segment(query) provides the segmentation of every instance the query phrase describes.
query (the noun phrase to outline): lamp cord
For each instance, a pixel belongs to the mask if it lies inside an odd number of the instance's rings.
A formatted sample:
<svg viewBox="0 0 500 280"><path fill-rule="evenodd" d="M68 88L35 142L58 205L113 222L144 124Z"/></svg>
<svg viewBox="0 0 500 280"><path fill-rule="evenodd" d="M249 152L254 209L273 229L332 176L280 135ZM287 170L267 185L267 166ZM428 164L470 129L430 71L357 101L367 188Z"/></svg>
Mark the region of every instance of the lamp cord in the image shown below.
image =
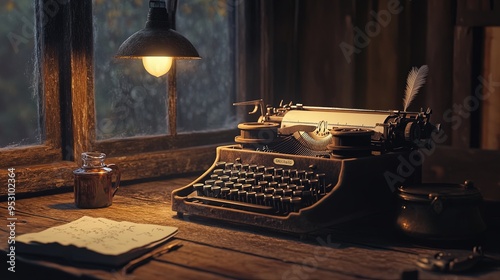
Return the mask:
<svg viewBox="0 0 500 280"><path fill-rule="evenodd" d="M178 0L168 0L167 11L169 15L171 29L175 30L176 26L176 12L178 4Z"/></svg>

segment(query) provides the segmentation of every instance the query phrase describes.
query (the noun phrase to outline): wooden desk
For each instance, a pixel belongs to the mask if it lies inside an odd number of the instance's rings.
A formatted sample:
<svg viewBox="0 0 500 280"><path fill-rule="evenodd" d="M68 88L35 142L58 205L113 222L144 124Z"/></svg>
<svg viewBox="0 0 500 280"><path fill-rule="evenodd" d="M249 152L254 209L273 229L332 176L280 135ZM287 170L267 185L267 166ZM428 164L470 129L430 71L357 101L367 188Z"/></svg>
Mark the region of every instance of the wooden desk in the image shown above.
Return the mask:
<svg viewBox="0 0 500 280"><path fill-rule="evenodd" d="M175 226L179 228L179 232L175 239L181 241L183 246L176 250L158 257L139 267L129 276L138 279L292 279L401 279L404 273L406 279L446 279L500 279L500 268L498 263L484 261L472 271L465 274L443 274L419 270L415 263L419 254L432 254L440 249L414 245L400 238L398 234L387 229L387 226L354 229L329 229L315 235L298 237L251 227L239 226L206 219L185 216L181 220L171 209L171 191L192 182L195 177L185 177L154 182L140 183L122 187L118 192L111 207L102 209L85 210L76 208L73 203L73 193L64 193L16 200L16 235L38 231L78 219L84 215L136 222ZM65 265L59 265L40 259L33 263L22 263L18 255L16 262L16 273L7 272L6 253L2 252L2 270L0 274L8 276L1 279L22 279L27 275L34 279L68 279L79 276L83 278L119 279L121 274L99 269L78 269ZM6 226L2 226L0 232L1 246L5 252L7 238L9 234ZM0 217L3 222L7 224L7 203L3 201L0 205ZM499 258L498 252L488 252Z"/></svg>

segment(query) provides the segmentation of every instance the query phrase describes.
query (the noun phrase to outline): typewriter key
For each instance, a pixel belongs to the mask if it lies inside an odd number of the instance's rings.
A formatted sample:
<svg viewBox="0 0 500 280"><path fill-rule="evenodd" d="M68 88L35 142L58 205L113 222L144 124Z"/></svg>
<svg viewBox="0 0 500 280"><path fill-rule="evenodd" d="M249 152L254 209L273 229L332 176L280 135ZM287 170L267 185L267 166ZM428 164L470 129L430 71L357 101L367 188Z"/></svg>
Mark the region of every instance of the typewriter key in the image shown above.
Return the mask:
<svg viewBox="0 0 500 280"><path fill-rule="evenodd" d="M216 163L216 168L221 169L225 167L226 162L222 161Z"/></svg>
<svg viewBox="0 0 500 280"><path fill-rule="evenodd" d="M241 163L235 163L233 167L235 170L240 171L241 171L242 165Z"/></svg>
<svg viewBox="0 0 500 280"><path fill-rule="evenodd" d="M234 163L229 162L225 164L225 169L228 170L232 170L234 165Z"/></svg>
<svg viewBox="0 0 500 280"><path fill-rule="evenodd" d="M278 211L280 211L282 207L281 206L281 200L282 196L278 195L274 195L272 198L273 202L273 207Z"/></svg>
<svg viewBox="0 0 500 280"><path fill-rule="evenodd" d="M229 180L230 181L235 182L233 183L237 183L239 178L235 176L234 177L230 177Z"/></svg>
<svg viewBox="0 0 500 280"><path fill-rule="evenodd" d="M215 175L221 176L223 175L224 169L214 169L213 172L213 174L217 174Z"/></svg>
<svg viewBox="0 0 500 280"><path fill-rule="evenodd" d="M225 182L221 185L218 185L219 186L223 187L227 187L231 189L234 188L235 188L235 186L234 182L228 181L229 182ZM217 185L217 182L216 184Z"/></svg>
<svg viewBox="0 0 500 280"><path fill-rule="evenodd" d="M252 187L252 185L248 184L243 184L242 186L242 190L247 191L247 192L251 191Z"/></svg>
<svg viewBox="0 0 500 280"><path fill-rule="evenodd" d="M283 168L275 168L275 173L273 174L281 176L283 175Z"/></svg>
<svg viewBox="0 0 500 280"><path fill-rule="evenodd" d="M273 167L266 167L264 171L267 175L268 174L274 175L275 168Z"/></svg>
<svg viewBox="0 0 500 280"><path fill-rule="evenodd" d="M193 187L196 191L198 196L204 195L203 194L203 190L204 184L200 183L196 183L192 185L194 186Z"/></svg>
<svg viewBox="0 0 500 280"><path fill-rule="evenodd" d="M262 191L262 187L260 186L252 186L252 191L256 192L257 193L261 193Z"/></svg>
<svg viewBox="0 0 500 280"><path fill-rule="evenodd" d="M274 174L273 179L272 181L279 182L277 183L282 183L282 180L281 175L275 175Z"/></svg>
<svg viewBox="0 0 500 280"><path fill-rule="evenodd" d="M255 173L255 177L256 181L262 181L264 177L264 173L260 172L256 172L258 173Z"/></svg>
<svg viewBox="0 0 500 280"><path fill-rule="evenodd" d="M309 180L305 179L301 179L300 181L302 186L304 187L304 190L309 190L311 189L311 185Z"/></svg>
<svg viewBox="0 0 500 280"><path fill-rule="evenodd" d="M290 179L290 183L298 185L301 185L301 179L297 177L293 177Z"/></svg>
<svg viewBox="0 0 500 280"><path fill-rule="evenodd" d="M320 190L319 189L319 183L318 179L310 179L309 182L311 189L315 190L316 191Z"/></svg>
<svg viewBox="0 0 500 280"><path fill-rule="evenodd" d="M268 187L264 189L266 194L273 194L275 190L275 188L269 187Z"/></svg>
<svg viewBox="0 0 500 280"><path fill-rule="evenodd" d="M245 184L246 183L246 179L244 178L238 178L236 181L236 183Z"/></svg>
<svg viewBox="0 0 500 280"><path fill-rule="evenodd" d="M264 204L267 206L273 206L273 195L271 194L265 194L264 197Z"/></svg>
<svg viewBox="0 0 500 280"><path fill-rule="evenodd" d="M227 187L234 188L239 190L243 190L242 189L243 184L241 183L233 183L231 186L231 184Z"/></svg>
<svg viewBox="0 0 500 280"><path fill-rule="evenodd" d="M281 178L281 182L284 183L290 183L290 177L288 176L282 176Z"/></svg>
<svg viewBox="0 0 500 280"><path fill-rule="evenodd" d="M279 188L286 189L288 185L289 184L283 183L279 183L278 185L277 183L277 188Z"/></svg>
<svg viewBox="0 0 500 280"><path fill-rule="evenodd" d="M260 186L264 189L268 187L269 185L267 181L261 181L257 184Z"/></svg>
<svg viewBox="0 0 500 280"><path fill-rule="evenodd" d="M230 188L226 187L222 187L221 190L221 197L225 199L229 199L229 196Z"/></svg>
<svg viewBox="0 0 500 280"><path fill-rule="evenodd" d="M211 196L212 186L210 185L204 185L203 188L203 194L206 196Z"/></svg>
<svg viewBox="0 0 500 280"><path fill-rule="evenodd" d="M240 190L236 189L230 189L229 195L229 199L234 201L238 200L238 191Z"/></svg>
<svg viewBox="0 0 500 280"><path fill-rule="evenodd" d="M212 196L218 198L216 197L220 197L221 189L222 188L218 186L214 186L213 188L212 186Z"/></svg>
<svg viewBox="0 0 500 280"><path fill-rule="evenodd" d="M266 181L273 181L273 175L271 174L264 174L263 176L263 180Z"/></svg>
<svg viewBox="0 0 500 280"><path fill-rule="evenodd" d="M205 180L205 184L208 185L213 185L211 186L215 185L215 180L211 179L209 180Z"/></svg>
<svg viewBox="0 0 500 280"><path fill-rule="evenodd" d="M265 197L264 193L256 193L256 204L263 205L264 205L264 197Z"/></svg>
<svg viewBox="0 0 500 280"><path fill-rule="evenodd" d="M226 175L223 175L219 177L220 180L224 182L230 181L229 180L230 177Z"/></svg>
<svg viewBox="0 0 500 280"><path fill-rule="evenodd" d="M274 190L274 194L277 195L278 195L282 196L284 194L284 190L282 188L278 188Z"/></svg>
<svg viewBox="0 0 500 280"><path fill-rule="evenodd" d="M298 212L300 210L302 201L302 199L303 198L295 196L297 197L292 197L291 202L291 207L293 212Z"/></svg>
<svg viewBox="0 0 500 280"><path fill-rule="evenodd" d="M247 192L243 190L239 190L241 191L238 191L238 200L241 202L246 202L246 200Z"/></svg>
<svg viewBox="0 0 500 280"><path fill-rule="evenodd" d="M247 192L247 196L246 200L248 203L252 203L255 204L256 202L256 192Z"/></svg>
<svg viewBox="0 0 500 280"><path fill-rule="evenodd" d="M256 181L254 180L256 179L251 178L253 179L247 179L246 178L245 183L253 185L257 185Z"/></svg>
<svg viewBox="0 0 500 280"><path fill-rule="evenodd" d="M218 186L223 187L225 183L223 182L225 181L220 180L216 180L214 183L215 186Z"/></svg>
<svg viewBox="0 0 500 280"><path fill-rule="evenodd" d="M292 197L288 196L285 196L281 198L282 210L281 212L285 214L291 212L291 205Z"/></svg>

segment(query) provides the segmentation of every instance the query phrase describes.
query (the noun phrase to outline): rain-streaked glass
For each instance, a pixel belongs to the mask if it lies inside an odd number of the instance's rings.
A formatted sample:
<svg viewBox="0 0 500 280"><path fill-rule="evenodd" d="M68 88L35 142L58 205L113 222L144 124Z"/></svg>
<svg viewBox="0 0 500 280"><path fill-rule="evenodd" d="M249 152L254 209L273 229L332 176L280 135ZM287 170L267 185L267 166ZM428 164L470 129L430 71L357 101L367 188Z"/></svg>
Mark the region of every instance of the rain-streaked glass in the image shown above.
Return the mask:
<svg viewBox="0 0 500 280"><path fill-rule="evenodd" d="M176 20L177 30L192 42L202 58L201 60L181 60L177 62L177 94L178 98L177 127L179 133L237 128L235 108L231 105L235 100L236 93L235 88L235 34L234 13L237 6L242 1L212 0L181 0L179 4Z"/></svg>
<svg viewBox="0 0 500 280"><path fill-rule="evenodd" d="M2 66L0 70L0 148L23 146L27 145L40 144L42 140L41 119L39 109L39 101L41 93L39 93L38 73L34 71L36 63L35 55L35 30L34 1L28 0L9 0L0 2L0 17L2 21L0 28L0 59Z"/></svg>
<svg viewBox="0 0 500 280"><path fill-rule="evenodd" d="M132 34L144 27L148 10L148 1L104 1L94 0L95 52L95 87L98 139L144 135L168 134L166 76L156 78L147 73L140 60L127 59L118 60L113 57L121 43ZM236 127L235 110L232 105L235 100L235 59L234 12L239 1L201 0L184 0L179 2L176 19L177 30L193 43L202 57L202 60L177 60L177 131L181 133L197 131L218 130Z"/></svg>
<svg viewBox="0 0 500 280"><path fill-rule="evenodd" d="M97 139L120 138L147 135L168 134L167 117L167 76L157 78L148 74L144 68L140 59L118 59L114 57L121 43L134 33L144 27L149 9L148 1L141 0L127 1L115 1L93 0L94 28L94 66L96 122Z"/></svg>

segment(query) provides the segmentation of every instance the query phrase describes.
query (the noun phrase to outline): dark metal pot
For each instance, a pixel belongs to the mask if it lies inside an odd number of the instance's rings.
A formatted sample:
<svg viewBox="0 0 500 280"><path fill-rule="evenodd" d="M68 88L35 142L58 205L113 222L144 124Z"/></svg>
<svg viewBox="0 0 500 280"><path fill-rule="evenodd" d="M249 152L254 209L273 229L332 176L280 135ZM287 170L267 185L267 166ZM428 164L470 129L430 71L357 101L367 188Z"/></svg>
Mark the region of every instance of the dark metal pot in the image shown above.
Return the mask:
<svg viewBox="0 0 500 280"><path fill-rule="evenodd" d="M412 237L434 240L462 240L471 239L477 237L487 229L481 215L480 205L482 204L482 197L478 189L477 190L469 180L462 184L422 184L398 187L399 213L397 219L397 225L400 230L406 234Z"/></svg>

